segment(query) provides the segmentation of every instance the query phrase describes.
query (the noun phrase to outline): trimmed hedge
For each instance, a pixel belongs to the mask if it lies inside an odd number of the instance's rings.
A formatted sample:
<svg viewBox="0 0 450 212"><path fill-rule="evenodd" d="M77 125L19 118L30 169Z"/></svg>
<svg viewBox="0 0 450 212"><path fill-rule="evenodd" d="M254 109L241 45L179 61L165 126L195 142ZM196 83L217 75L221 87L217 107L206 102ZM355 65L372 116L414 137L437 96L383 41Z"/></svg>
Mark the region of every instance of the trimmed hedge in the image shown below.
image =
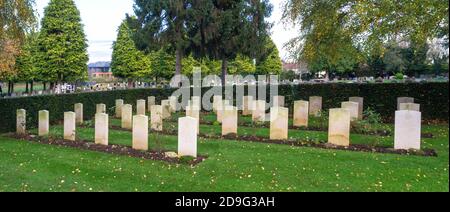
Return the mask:
<svg viewBox="0 0 450 212"><path fill-rule="evenodd" d="M405 84L312 84L291 86L287 85L279 86L279 95L286 96L286 102L292 109L293 101L302 99L308 100L309 96L322 96L324 109L340 107L340 102L347 101L350 96L359 96L364 97L365 108L369 107L380 113L385 120L389 121L393 120L397 105L397 97L414 97L417 103L421 104L422 115L424 120L436 120L448 122L449 100L448 91L449 87L449 83L415 83ZM113 114L113 111L116 99L122 99L128 104L136 105L136 100L141 99L147 99L148 96L156 96L158 102L163 99L165 99L175 91L174 89L134 89L130 90L120 90L100 92L57 95L45 95L41 96L0 99L0 133L15 131L16 117L16 109L23 109L27 110L27 127L33 127L37 126L38 110L50 110L50 122L62 120L64 112L69 111L74 111L74 103L83 103L84 107L84 115L85 119L89 119L94 116L96 108L96 104L103 103L107 105L109 114ZM209 90L209 88L203 88L203 93Z"/></svg>

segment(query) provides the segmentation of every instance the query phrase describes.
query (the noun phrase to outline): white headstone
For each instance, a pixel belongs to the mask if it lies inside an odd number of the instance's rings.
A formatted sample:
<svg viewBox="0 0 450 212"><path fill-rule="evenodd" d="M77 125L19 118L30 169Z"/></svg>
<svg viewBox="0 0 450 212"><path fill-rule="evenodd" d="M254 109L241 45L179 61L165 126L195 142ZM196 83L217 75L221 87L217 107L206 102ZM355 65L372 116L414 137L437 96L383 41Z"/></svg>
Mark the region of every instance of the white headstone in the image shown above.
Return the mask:
<svg viewBox="0 0 450 212"><path fill-rule="evenodd" d="M177 108L178 98L174 96L170 96L169 99L170 108L171 112L176 112L177 110Z"/></svg>
<svg viewBox="0 0 450 212"><path fill-rule="evenodd" d="M144 100L138 100L137 103L137 115L146 115L146 101Z"/></svg>
<svg viewBox="0 0 450 212"><path fill-rule="evenodd" d="M19 134L26 134L26 110L22 109L20 109L16 111L16 133Z"/></svg>
<svg viewBox="0 0 450 212"><path fill-rule="evenodd" d="M155 105L151 106L151 129L155 131L163 131L163 110L162 106L158 105Z"/></svg>
<svg viewBox="0 0 450 212"><path fill-rule="evenodd" d="M104 145L108 145L109 125L109 119L108 114L102 113L97 113L95 116L95 143L98 144Z"/></svg>
<svg viewBox="0 0 450 212"><path fill-rule="evenodd" d="M266 102L263 100L256 100L258 101L253 101L253 105L252 118L253 122L264 122L265 120L265 112Z"/></svg>
<svg viewBox="0 0 450 212"><path fill-rule="evenodd" d="M350 121L351 123L350 113L347 109L343 109L339 108L341 109L330 109L329 122L328 143L340 146L349 146L350 144Z"/></svg>
<svg viewBox="0 0 450 212"><path fill-rule="evenodd" d="M363 119L364 107L364 98L362 97L350 97L349 100L350 102L354 102L358 103L358 109L359 107L358 114L358 118L359 120Z"/></svg>
<svg viewBox="0 0 450 212"><path fill-rule="evenodd" d="M406 150L412 149L421 150L421 112L409 110L404 110L402 111L397 111L395 118L395 149L399 149Z"/></svg>
<svg viewBox="0 0 450 212"><path fill-rule="evenodd" d="M410 103L401 103L400 106L400 110L409 110L416 111L420 112L420 104Z"/></svg>
<svg viewBox="0 0 450 212"><path fill-rule="evenodd" d="M309 121L309 102L307 101L295 101L294 104L294 126L299 127L308 127Z"/></svg>
<svg viewBox="0 0 450 212"><path fill-rule="evenodd" d="M273 99L273 107L284 107L285 105L285 97L283 96L274 96Z"/></svg>
<svg viewBox="0 0 450 212"><path fill-rule="evenodd" d="M128 104L122 106L122 113L121 126L123 129L127 129L131 130L132 128L132 105Z"/></svg>
<svg viewBox="0 0 450 212"><path fill-rule="evenodd" d="M270 124L270 139L273 140L284 140L288 139L288 128L289 110L288 108L280 107L273 107L272 109L271 107Z"/></svg>
<svg viewBox="0 0 450 212"><path fill-rule="evenodd" d="M149 132L148 125L148 117L144 115L137 115L133 117L133 121L132 142L132 147L133 149L147 151L148 149L148 130Z"/></svg>
<svg viewBox="0 0 450 212"><path fill-rule="evenodd" d="M253 98L253 96L244 96L243 99L243 113L241 113L245 116L252 115Z"/></svg>
<svg viewBox="0 0 450 212"><path fill-rule="evenodd" d="M342 101L341 106L343 109L347 109L350 113L350 117L352 121L358 120L359 114L359 103L355 102L343 102Z"/></svg>
<svg viewBox="0 0 450 212"><path fill-rule="evenodd" d="M38 135L41 136L47 136L49 133L49 111L45 110L41 110L40 112L39 110L39 124Z"/></svg>
<svg viewBox="0 0 450 212"><path fill-rule="evenodd" d="M76 124L83 124L84 120L83 113L83 104L81 103L77 103L76 105L75 103L74 110L76 114Z"/></svg>
<svg viewBox="0 0 450 212"><path fill-rule="evenodd" d="M309 102L310 106L309 111L310 115L318 117L321 115L322 111L322 106L323 98L318 96L311 96Z"/></svg>
<svg viewBox="0 0 450 212"><path fill-rule="evenodd" d="M163 111L163 119L166 119L171 117L171 112L170 101L168 100L163 100L162 99L161 104Z"/></svg>
<svg viewBox="0 0 450 212"><path fill-rule="evenodd" d="M96 109L96 113L106 113L106 105L104 104L97 104Z"/></svg>
<svg viewBox="0 0 450 212"><path fill-rule="evenodd" d="M122 108L124 104L124 101L121 99L119 99L115 101L115 114L116 118L121 118L122 116Z"/></svg>
<svg viewBox="0 0 450 212"><path fill-rule="evenodd" d="M213 111L216 112L217 112L218 107L223 104L222 101L223 97L222 99L222 96L214 96L213 99Z"/></svg>
<svg viewBox="0 0 450 212"><path fill-rule="evenodd" d="M151 106L157 105L156 104L156 98L155 96L151 96L147 98L149 99L146 101L148 101L147 105L148 103L148 112L151 112Z"/></svg>
<svg viewBox="0 0 450 212"><path fill-rule="evenodd" d="M192 105L193 106L188 106L186 109L186 116L189 117L195 118L197 121L197 134L199 133L200 127L200 110L198 106Z"/></svg>
<svg viewBox="0 0 450 212"><path fill-rule="evenodd" d="M75 141L76 137L75 138L76 132L76 114L73 112L65 112L64 115L64 139L67 140Z"/></svg>
<svg viewBox="0 0 450 212"><path fill-rule="evenodd" d="M415 99L410 97L399 97L397 100L397 109L400 110L400 105L403 103L414 103Z"/></svg>
<svg viewBox="0 0 450 212"><path fill-rule="evenodd" d="M186 156L197 157L197 134L195 129L197 122L198 121L194 118L190 117L184 117L179 119L178 128L178 155L181 156Z"/></svg>
<svg viewBox="0 0 450 212"><path fill-rule="evenodd" d="M237 134L238 122L238 112L236 107L230 106L225 106L224 111L223 109L222 126L222 135L225 136L231 134Z"/></svg>

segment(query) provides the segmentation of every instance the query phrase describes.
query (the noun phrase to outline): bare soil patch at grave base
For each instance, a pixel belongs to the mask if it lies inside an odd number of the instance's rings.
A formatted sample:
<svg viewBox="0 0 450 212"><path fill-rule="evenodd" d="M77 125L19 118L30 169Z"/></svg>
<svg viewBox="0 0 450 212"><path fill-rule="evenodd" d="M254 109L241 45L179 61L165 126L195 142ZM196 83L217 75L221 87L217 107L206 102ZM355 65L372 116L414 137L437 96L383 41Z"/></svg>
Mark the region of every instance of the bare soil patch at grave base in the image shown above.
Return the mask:
<svg viewBox="0 0 450 212"><path fill-rule="evenodd" d="M240 136L235 134L231 134L224 136L205 134L200 133L199 137L206 139L225 140L230 140L271 144L286 145L298 147L307 147L324 149L337 150L360 152L380 153L387 154L410 155L428 157L436 157L438 156L437 152L433 149L415 150L397 150L393 148L380 146L374 146L358 144L353 144L347 147L343 146L339 146L330 144L325 141L305 141L292 139L286 140L272 140L268 138L264 137L256 136ZM164 130L163 132L155 132L159 134L173 136L178 136L177 131ZM112 126L111 129L121 131L127 131L131 132L131 130L126 129L116 126Z"/></svg>
<svg viewBox="0 0 450 212"><path fill-rule="evenodd" d="M72 141L51 137L40 137L32 135L27 134L21 135L14 133L4 135L11 138L44 144L65 147L75 148L79 149L105 153L119 155L148 160L162 161L170 163L179 164L184 164L188 165L195 166L204 161L207 157L203 156L199 156L190 160L184 160L181 158L173 158L167 157L163 151L141 151L133 149L129 146L117 145L108 145L108 146L96 144L91 141L82 140Z"/></svg>

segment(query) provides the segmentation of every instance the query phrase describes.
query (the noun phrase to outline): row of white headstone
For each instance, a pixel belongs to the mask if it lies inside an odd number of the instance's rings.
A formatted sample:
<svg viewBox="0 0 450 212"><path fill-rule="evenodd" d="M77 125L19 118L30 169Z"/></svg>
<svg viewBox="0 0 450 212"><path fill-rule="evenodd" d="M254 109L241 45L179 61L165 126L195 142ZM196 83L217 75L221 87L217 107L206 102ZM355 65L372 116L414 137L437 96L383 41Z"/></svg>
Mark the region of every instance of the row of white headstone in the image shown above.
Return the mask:
<svg viewBox="0 0 450 212"><path fill-rule="evenodd" d="M421 121L420 104L414 104L414 99L407 97L400 97L398 100L398 110L395 117L395 149L420 149L421 137ZM329 116L328 142L335 145L342 146L350 146L350 140L351 122L363 119L364 105L364 98L360 97L350 97L348 102L341 102L341 108L330 109ZM274 99L274 106L270 110L270 138L274 140L283 140L288 139L288 131L289 109L284 107L284 96L276 96ZM217 121L222 124L222 135L237 134L238 112L237 108L231 105L229 100L223 100L221 96L215 96L213 106L217 116ZM310 115L320 116L322 112L322 97L310 97L310 101L294 101L294 120L293 125L297 127L308 127L308 120ZM265 122L266 102L263 100L254 100L250 95L243 98L243 115L252 115L253 122Z"/></svg>
<svg viewBox="0 0 450 212"><path fill-rule="evenodd" d="M399 109L396 113L395 132L395 149L420 149L421 121L420 105L412 103L415 99L409 98L398 98ZM350 124L352 120L362 119L363 103L363 97L352 97L349 102L342 103L342 108L330 109L328 142L335 145L350 146ZM132 117L132 105L123 105L123 100L116 100L116 117L122 117L122 128L133 130L133 148L141 150L148 150L148 118L145 114L145 103L138 99L138 111L144 112ZM196 157L196 142L199 131L200 111L200 100L197 96L189 102L186 112L187 117L179 119L179 155L183 156L187 155ZM288 130L289 108L281 107L284 103L284 97L277 97L279 100L276 107L272 107L270 113L270 138L274 140L284 140L288 138ZM222 125L222 135L237 134L238 122L238 112L237 107L232 106L229 101L215 97L215 110ZM95 119L95 142L99 144L108 145L108 130L109 118L104 104L98 104ZM149 107L151 115L150 126L152 130L162 131L164 108L168 109L169 117L177 101L172 97L167 100L163 100L162 105L153 105ZM64 117L64 139L75 140L75 129L77 123L83 123L83 105L79 102L75 107L75 112L65 112ZM303 101L296 101L294 105L294 126L307 126L311 102ZM260 116L265 114L265 105L260 101L253 101L251 97L244 97L244 107L243 114L255 117L255 113ZM49 124L49 112L43 109L39 114L39 136L48 136ZM26 111L22 109L17 111L17 133L26 133ZM149 97L149 105L154 104L154 97ZM264 119L257 118L253 120L260 121ZM250 104L254 108L248 108Z"/></svg>

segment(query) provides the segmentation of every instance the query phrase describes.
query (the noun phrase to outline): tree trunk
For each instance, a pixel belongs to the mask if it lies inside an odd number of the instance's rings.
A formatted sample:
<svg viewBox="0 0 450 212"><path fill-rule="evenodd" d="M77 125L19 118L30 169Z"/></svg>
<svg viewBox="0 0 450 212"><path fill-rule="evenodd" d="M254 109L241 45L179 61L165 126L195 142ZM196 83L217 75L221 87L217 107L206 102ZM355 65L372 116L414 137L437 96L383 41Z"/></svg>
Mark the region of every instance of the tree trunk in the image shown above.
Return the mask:
<svg viewBox="0 0 450 212"><path fill-rule="evenodd" d="M32 80L30 83L30 88L31 94L34 90L34 83Z"/></svg>
<svg viewBox="0 0 450 212"><path fill-rule="evenodd" d="M25 82L26 86L25 93L29 93L29 83L27 82Z"/></svg>
<svg viewBox="0 0 450 212"><path fill-rule="evenodd" d="M222 59L222 68L221 66L222 74L222 86L225 86L225 79L227 75L228 62L227 59Z"/></svg>
<svg viewBox="0 0 450 212"><path fill-rule="evenodd" d="M12 92L10 91L12 90L11 87L11 81L8 81L8 95L10 96Z"/></svg>
<svg viewBox="0 0 450 212"><path fill-rule="evenodd" d="M46 91L47 89L47 83L45 82L43 82L43 90Z"/></svg>

